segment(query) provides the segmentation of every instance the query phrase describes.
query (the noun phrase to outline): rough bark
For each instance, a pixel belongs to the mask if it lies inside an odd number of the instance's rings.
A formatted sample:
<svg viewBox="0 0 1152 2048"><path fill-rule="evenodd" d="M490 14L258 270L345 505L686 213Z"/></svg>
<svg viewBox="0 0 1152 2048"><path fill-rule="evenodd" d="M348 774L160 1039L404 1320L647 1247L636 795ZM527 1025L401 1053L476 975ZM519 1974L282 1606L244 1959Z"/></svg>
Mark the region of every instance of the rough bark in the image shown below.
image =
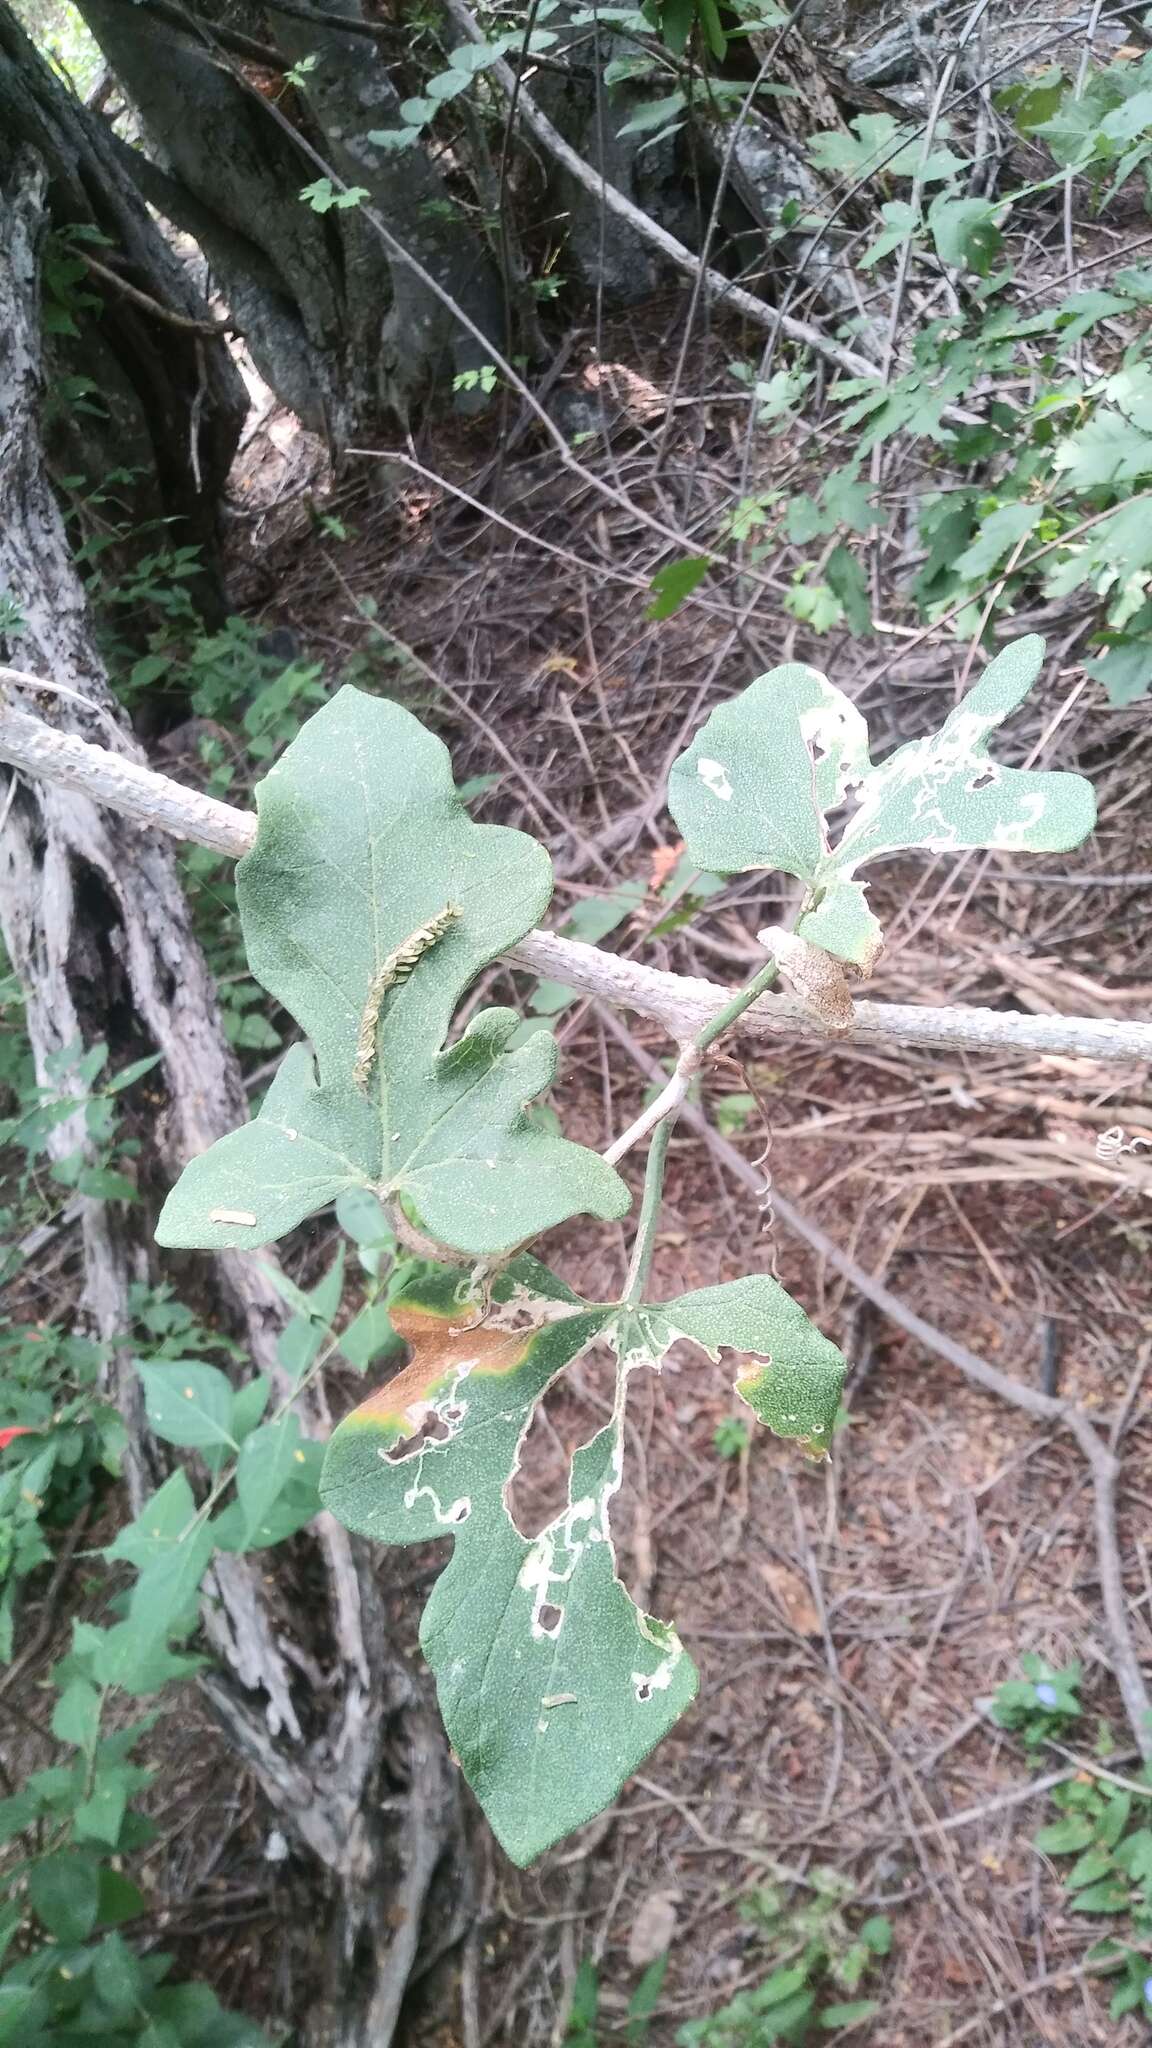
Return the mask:
<svg viewBox="0 0 1152 2048"><path fill-rule="evenodd" d="M287 64L309 56L318 60L293 93L273 78L266 97L213 42L210 32L174 26L172 7L161 13L123 0L82 0L81 12L144 122L148 153L119 151L154 205L197 238L267 383L307 424L339 446L374 424L385 407L404 414L420 391L481 359L478 346L403 262L390 256L367 214L376 209L392 233L486 333L503 338L503 301L495 266L482 238L456 206L440 173L419 145L398 155L368 142L369 132L400 127L400 99L376 42L272 10L267 16ZM366 207L313 212L298 196L319 174L308 144L348 183L367 189ZM357 0L340 0L326 11L358 16Z"/></svg>
<svg viewBox="0 0 1152 2048"><path fill-rule="evenodd" d="M309 1570L327 1595L315 1621L328 1668L315 1688L291 1658L288 1626L270 1598L266 1557L224 1559L203 1615L220 1664L204 1683L224 1727L290 1830L321 1862L331 1894L329 1982L301 2037L313 2048L386 2048L434 1908L433 1940L467 1903L455 1777L420 1686L389 1641L367 1555L324 1516L311 1537L319 1553ZM127 1287L150 1269L150 1191L246 1114L243 1093L167 842L79 793L17 779L3 798L5 823L0 845L0 925L26 992L28 1030L40 1078L61 1047L105 1039L115 1066L155 1047L165 1104L141 1161L142 1200L128 1207L85 1198L80 1205L89 1325L112 1348L131 1445L131 1477L138 1496L160 1471L160 1451L147 1435L132 1373L119 1351L128 1329ZM60 729L140 761L106 685L57 506L44 473L37 423L41 386L36 250L43 230L44 173L29 151L0 188L0 586L19 608L24 624L0 649L59 686L53 693L7 682L8 699L50 718ZM244 1331L254 1365L274 1372L279 1299L257 1263L229 1254L215 1262L216 1285ZM54 1135L61 1157L84 1141L77 1119ZM303 1418L314 1435L322 1424L315 1406Z"/></svg>
<svg viewBox="0 0 1152 2048"><path fill-rule="evenodd" d="M0 179L10 178L17 153L31 146L46 166L51 227L58 238L72 230L97 231L102 241L75 240L70 247L96 256L102 267L82 281L83 304L73 314L78 334L56 333L50 340L52 398L43 433L52 474L83 477L80 497L117 471L117 480L99 514L105 533L119 522L131 530L115 563L121 570L144 528L148 550L156 548L158 531L172 544L199 547L205 575L196 592L208 612L218 608L217 507L247 408L245 388L220 337L194 330L211 317L190 276L156 226L139 192L119 165L106 123L65 90L7 6L0 0ZM61 379L80 372L96 387L82 406ZM161 309L155 313L116 286L118 277ZM189 324L179 327L163 317L164 311Z"/></svg>

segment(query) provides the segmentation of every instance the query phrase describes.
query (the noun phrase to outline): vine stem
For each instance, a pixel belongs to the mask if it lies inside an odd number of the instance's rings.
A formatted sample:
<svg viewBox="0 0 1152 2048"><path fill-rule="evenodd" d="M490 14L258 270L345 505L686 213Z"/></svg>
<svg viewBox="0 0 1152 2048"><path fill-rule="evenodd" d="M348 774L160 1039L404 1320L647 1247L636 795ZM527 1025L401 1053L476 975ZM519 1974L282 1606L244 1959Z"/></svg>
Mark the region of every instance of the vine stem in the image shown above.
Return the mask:
<svg viewBox="0 0 1152 2048"><path fill-rule="evenodd" d="M604 1155L610 1164L651 1128L653 1132L646 1165L641 1207L625 1288L624 1305L638 1307L650 1272L663 1197L663 1184L672 1130L706 1051L758 998L775 984L778 972L777 961L770 957L752 980L736 993L691 1039L683 1044L672 1078L635 1124L618 1139Z"/></svg>

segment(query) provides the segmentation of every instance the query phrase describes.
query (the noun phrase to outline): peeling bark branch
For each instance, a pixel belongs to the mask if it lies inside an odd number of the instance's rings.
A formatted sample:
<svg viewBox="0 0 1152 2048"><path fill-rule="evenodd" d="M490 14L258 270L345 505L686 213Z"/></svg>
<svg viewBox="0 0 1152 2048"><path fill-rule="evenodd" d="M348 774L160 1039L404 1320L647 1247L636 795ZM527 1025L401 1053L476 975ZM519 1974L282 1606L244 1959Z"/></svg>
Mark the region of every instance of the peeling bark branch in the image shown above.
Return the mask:
<svg viewBox="0 0 1152 2048"><path fill-rule="evenodd" d="M2 670L6 716L42 756L99 765L99 777L12 774L0 796L0 918L9 955L25 989L27 1027L39 1081L57 1093L67 1088L49 1064L63 1048L107 1040L115 1065L151 1046L162 1055L154 1079L166 1098L141 1155L141 1200L130 1207L84 1196L75 1203L86 1263L83 1314L110 1350L112 1379L128 1428L127 1479L137 1510L166 1469L144 1418L139 1379L127 1355L131 1284L149 1276L149 1193L247 1115L239 1069L223 1032L211 976L196 941L171 845L137 826L140 787L154 783L103 675L83 592L45 471L38 430L41 384L38 265L47 174L30 150L17 159L9 190L0 178L0 584L20 613L20 656L54 676L52 685L13 667ZM419 1947L427 1947L433 1883L450 1892L449 1915L433 1911L435 1939L466 1898L456 1777L417 1682L391 1644L370 1552L323 1515L314 1526L317 1623L328 1619L334 1644L320 1689L307 1694L259 1557L218 1554L201 1617L220 1662L204 1682L218 1714L293 1832L324 1864L331 1888L329 1984L317 2011L300 2017L306 2048L387 2048ZM262 1264L240 1253L204 1261L205 1281L234 1306L254 1366L275 1375L283 1306ZM58 1159L89 1144L78 1095L76 1114L50 1132L49 1147ZM305 1420L313 1436L326 1422L314 1392ZM51 703L58 730L30 714L28 704ZM182 817L206 800L176 788ZM129 793L122 805L108 799L109 787Z"/></svg>
<svg viewBox="0 0 1152 2048"><path fill-rule="evenodd" d="M835 1033L797 1000L776 995L763 997L741 1020L741 1032L769 1041L783 1035L836 1042L891 1043L1087 1057L1108 1061L1152 1060L1152 1024L1141 1021L1034 1015L964 1006L942 1007L855 1002L852 1028ZM129 758L57 730L10 703L8 688L52 693L53 685L13 669L0 667L0 759L43 781L76 791L138 822L238 859L255 844L256 816L187 788ZM680 1043L692 1037L728 1002L730 991L707 980L669 973L539 929L508 951L511 963L656 1020Z"/></svg>

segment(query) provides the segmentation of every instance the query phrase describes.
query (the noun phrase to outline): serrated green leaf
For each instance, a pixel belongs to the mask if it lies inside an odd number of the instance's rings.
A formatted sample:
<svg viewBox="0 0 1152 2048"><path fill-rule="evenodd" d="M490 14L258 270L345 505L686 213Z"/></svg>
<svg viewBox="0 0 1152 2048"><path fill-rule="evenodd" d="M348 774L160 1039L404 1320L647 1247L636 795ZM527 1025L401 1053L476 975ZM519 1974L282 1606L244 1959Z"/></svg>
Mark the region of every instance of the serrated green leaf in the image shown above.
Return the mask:
<svg viewBox="0 0 1152 2048"><path fill-rule="evenodd" d="M546 851L522 832L473 822L454 788L447 749L399 705L346 687L309 721L256 791L260 820L256 846L237 868L238 897L252 972L303 1027L312 1045L291 1048L256 1119L193 1161L167 1200L157 1234L159 1243L217 1248L266 1244L351 1188L368 1187L386 1202L406 1200L433 1239L476 1255L498 1254L583 1210L605 1218L623 1215L629 1203L625 1183L596 1154L534 1127L524 1110L554 1078L558 1050L550 1034L539 1030L513 1051L507 1045L520 1020L510 1011L479 1012L459 1040L442 1052L460 996L478 972L540 921L551 891ZM417 955L405 977L389 979L414 946Z"/></svg>
<svg viewBox="0 0 1152 2048"><path fill-rule="evenodd" d="M1119 410L1103 407L1083 426L1077 429L1058 445L1053 454L1053 468L1073 488L1088 491L1133 481L1152 474L1152 436L1139 430ZM1142 506L1137 511L1147 519L1147 506Z"/></svg>
<svg viewBox="0 0 1152 2048"><path fill-rule="evenodd" d="M453 1535L453 1557L434 1588L420 1627L423 1651L434 1673L445 1727L467 1777L508 1854L523 1864L602 1809L695 1694L696 1674L672 1628L640 1613L617 1580L608 1516L621 1477L621 1412L572 1458L569 1507L534 1539L520 1533L504 1497L533 1408L553 1379L597 1337L611 1334L616 1309L586 1306L530 1260L517 1260L495 1287L492 1311L472 1328L453 1275L415 1282L392 1303L393 1320L413 1349L412 1364L337 1428L329 1445L321 1488L324 1503L353 1531L392 1543ZM438 1436L413 1442L434 1424Z"/></svg>
<svg viewBox="0 0 1152 2048"><path fill-rule="evenodd" d="M1102 685L1111 704L1116 707L1122 707L1137 701L1146 695L1152 683L1152 639L1143 638L1119 642L1093 661L1085 664L1087 672Z"/></svg>
<svg viewBox="0 0 1152 2048"><path fill-rule="evenodd" d="M146 1413L151 1429L165 1441L181 1447L216 1450L237 1448L232 1432L233 1390L226 1376L215 1367L196 1361L181 1361L171 1364L153 1364L137 1361L137 1370L144 1387Z"/></svg>
<svg viewBox="0 0 1152 2048"><path fill-rule="evenodd" d="M829 2031L856 2025L875 2016L881 2009L880 2002L868 1999L836 2004L820 2009L819 2022L822 2029Z"/></svg>
<svg viewBox="0 0 1152 2048"><path fill-rule="evenodd" d="M998 507L983 520L973 541L955 561L955 572L966 581L982 584L1013 547L1031 532L1045 515L1046 507L1040 503L1016 503Z"/></svg>

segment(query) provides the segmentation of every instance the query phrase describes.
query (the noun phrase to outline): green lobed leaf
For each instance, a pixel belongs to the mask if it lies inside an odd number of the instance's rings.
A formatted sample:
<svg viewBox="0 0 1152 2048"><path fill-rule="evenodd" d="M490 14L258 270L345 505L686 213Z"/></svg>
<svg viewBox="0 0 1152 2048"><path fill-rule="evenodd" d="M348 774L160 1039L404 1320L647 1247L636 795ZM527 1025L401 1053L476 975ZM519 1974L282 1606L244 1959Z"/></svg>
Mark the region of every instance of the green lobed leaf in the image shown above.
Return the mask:
<svg viewBox="0 0 1152 2048"><path fill-rule="evenodd" d="M668 803L693 861L719 872L779 868L809 883L814 903L797 924L798 935L846 959L866 964L879 932L854 873L868 862L914 846L937 852L984 846L1015 850L1058 851L1080 843L1096 820L1092 787L1079 775L1007 768L988 755L987 739L1024 697L1043 664L1044 642L1033 635L1003 649L936 735L904 745L877 767L869 760L867 726L848 698L814 670L791 664L770 672L713 712L700 733L672 768ZM826 813L850 797L856 801L836 844L831 844Z"/></svg>
<svg viewBox="0 0 1152 2048"><path fill-rule="evenodd" d="M648 1351L658 1361L679 1337L688 1337L701 1345L715 1361L723 1348L757 1355L764 1363L744 1366L735 1381L736 1391L761 1422L783 1438L795 1440L817 1455L825 1453L830 1445L846 1372L846 1362L837 1348L817 1330L798 1303L769 1275L751 1275L639 1311L637 1317Z"/></svg>
<svg viewBox="0 0 1152 2048"><path fill-rule="evenodd" d="M447 749L401 706L345 687L310 720L257 789L259 828L256 845L237 870L238 898L252 972L299 1022L311 1043L290 1048L256 1118L191 1163L165 1204L157 1234L160 1244L217 1248L266 1244L351 1189L368 1188L385 1201L406 1202L432 1238L475 1255L498 1254L583 1210L608 1219L626 1212L628 1189L598 1155L533 1125L525 1109L554 1079L558 1048L546 1030L509 1049L519 1019L508 1010L485 1010L444 1050L456 1006L474 976L541 918L551 893L551 867L545 850L518 830L474 823L455 792ZM403 980L380 987L388 963L438 920L446 920ZM357 1084L358 1048L365 1037L373 1056ZM375 1034L370 1030L374 987L380 1010Z"/></svg>
<svg viewBox="0 0 1152 2048"><path fill-rule="evenodd" d="M1002 207L1000 202L968 198L954 198L941 194L932 203L928 216L937 254L944 265L950 268L969 269L986 278L1003 245L1003 237L995 220Z"/></svg>
<svg viewBox="0 0 1152 2048"><path fill-rule="evenodd" d="M328 1447L321 1487L323 1502L353 1531L390 1543L453 1536L453 1554L426 1608L420 1634L453 1748L507 1853L524 1863L602 1809L694 1696L697 1676L672 1627L638 1611L616 1577L608 1516L621 1480L623 1403L629 1374L640 1366L659 1367L673 1343L688 1337L717 1357L723 1347L756 1355L738 1374L737 1390L767 1425L819 1452L830 1442L845 1363L774 1280L760 1275L641 1308L585 1304L530 1259L518 1259L497 1282L489 1311L461 1300L456 1275L417 1276L390 1304L395 1327L412 1348L412 1363L337 1428ZM618 1357L618 1397L611 1420L572 1458L568 1507L534 1537L517 1529L505 1498L535 1406L556 1377L597 1338L611 1344Z"/></svg>
<svg viewBox="0 0 1152 2048"><path fill-rule="evenodd" d="M452 1275L415 1283L392 1303L393 1320L414 1350L411 1365L337 1428L329 1445L321 1488L323 1501L350 1529L386 1542L414 1542L452 1535L454 1551L424 1611L420 1641L436 1682L445 1727L467 1777L508 1854L523 1864L603 1809L696 1693L696 1674L672 1627L639 1612L616 1577L608 1514L622 1475L621 1411L573 1456L568 1508L534 1538L520 1533L504 1498L534 1406L558 1373L613 1324L613 1306L587 1307L532 1261L521 1259L496 1284L492 1309L473 1329ZM433 1424L440 1438L408 1443Z"/></svg>
<svg viewBox="0 0 1152 2048"><path fill-rule="evenodd" d="M707 870L730 873L763 867L781 869L804 880L817 873L823 853L822 812L841 801L867 768L867 727L853 704L813 668L790 663L763 675L736 697L718 707L671 771L668 804L694 863Z"/></svg>

